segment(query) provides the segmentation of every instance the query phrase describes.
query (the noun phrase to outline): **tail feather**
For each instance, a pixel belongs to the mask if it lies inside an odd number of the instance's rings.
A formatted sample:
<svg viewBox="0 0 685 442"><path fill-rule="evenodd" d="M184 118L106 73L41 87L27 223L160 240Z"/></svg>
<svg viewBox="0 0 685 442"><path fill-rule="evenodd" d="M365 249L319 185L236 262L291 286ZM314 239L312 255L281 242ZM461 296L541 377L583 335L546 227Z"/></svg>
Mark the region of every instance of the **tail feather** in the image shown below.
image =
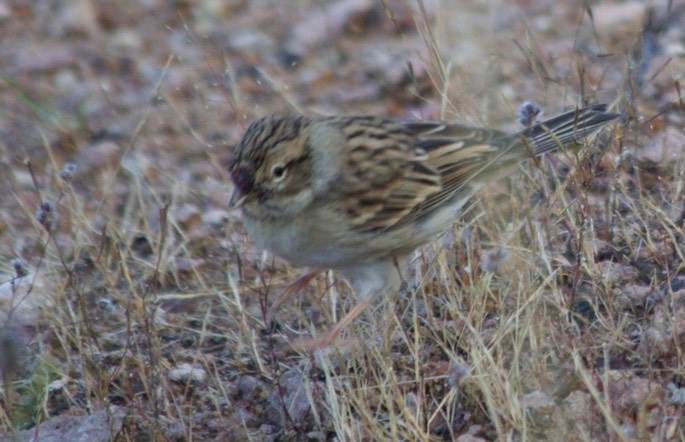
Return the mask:
<svg viewBox="0 0 685 442"><path fill-rule="evenodd" d="M619 114L608 112L605 103L581 109L570 111L543 122L532 127L510 136L519 139L523 138L527 144L531 147L536 155L541 155L547 152L553 151L575 140L579 140L597 130L608 122L619 117Z"/></svg>

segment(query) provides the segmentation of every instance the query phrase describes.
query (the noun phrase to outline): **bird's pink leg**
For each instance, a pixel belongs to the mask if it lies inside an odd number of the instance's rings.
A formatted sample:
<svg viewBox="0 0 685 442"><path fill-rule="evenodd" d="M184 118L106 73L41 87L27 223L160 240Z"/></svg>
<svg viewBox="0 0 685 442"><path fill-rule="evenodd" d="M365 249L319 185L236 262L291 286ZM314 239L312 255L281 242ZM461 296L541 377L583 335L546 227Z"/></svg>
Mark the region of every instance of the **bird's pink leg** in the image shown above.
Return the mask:
<svg viewBox="0 0 685 442"><path fill-rule="evenodd" d="M295 346L304 349L313 350L325 347L331 344L335 340L342 330L356 319L369 305L371 301L369 298L365 298L352 308L332 329L322 336L317 338L298 341Z"/></svg>
<svg viewBox="0 0 685 442"><path fill-rule="evenodd" d="M319 269L315 269L301 276L286 287L277 297L270 309L270 316L272 317L276 310L289 298L294 294L304 289L310 281L324 270Z"/></svg>

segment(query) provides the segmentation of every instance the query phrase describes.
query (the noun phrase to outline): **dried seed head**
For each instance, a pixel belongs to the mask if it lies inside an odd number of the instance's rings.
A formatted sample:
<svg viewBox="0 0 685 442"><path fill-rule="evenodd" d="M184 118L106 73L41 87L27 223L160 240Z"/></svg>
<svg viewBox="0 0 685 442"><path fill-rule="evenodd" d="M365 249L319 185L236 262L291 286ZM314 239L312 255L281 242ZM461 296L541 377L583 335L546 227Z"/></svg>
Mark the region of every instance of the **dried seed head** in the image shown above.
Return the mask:
<svg viewBox="0 0 685 442"><path fill-rule="evenodd" d="M56 211L52 203L48 202L41 202L38 206L35 217L39 224L41 224L49 233L53 230L57 222Z"/></svg>
<svg viewBox="0 0 685 442"><path fill-rule="evenodd" d="M62 180L66 182L70 182L77 170L77 166L75 163L69 162L67 163L66 163L59 175Z"/></svg>
<svg viewBox="0 0 685 442"><path fill-rule="evenodd" d="M538 103L531 101L526 101L520 106L518 110L519 116L518 122L522 125L526 127L530 127L537 123L539 119L542 114L543 108Z"/></svg>
<svg viewBox="0 0 685 442"><path fill-rule="evenodd" d="M11 265L12 265L15 272L16 277L19 278L26 276L29 273L27 268L26 268L24 263L22 259L17 258L11 260Z"/></svg>

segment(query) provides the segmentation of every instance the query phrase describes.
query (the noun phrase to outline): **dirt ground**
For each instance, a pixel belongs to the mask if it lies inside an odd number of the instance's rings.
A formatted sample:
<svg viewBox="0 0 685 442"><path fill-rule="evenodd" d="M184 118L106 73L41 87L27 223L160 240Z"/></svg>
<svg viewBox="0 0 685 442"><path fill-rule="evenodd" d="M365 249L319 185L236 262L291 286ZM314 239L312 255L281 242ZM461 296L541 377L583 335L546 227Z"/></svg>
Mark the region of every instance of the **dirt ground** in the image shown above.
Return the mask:
<svg viewBox="0 0 685 442"><path fill-rule="evenodd" d="M110 0L0 0L0 372L0 441L116 441L485 440L685 440L685 161L685 107L681 85L685 68L685 5L682 1L370 0ZM325 332L355 304L349 287L329 271L277 312L275 326L267 327L266 311L279 292L305 271L255 248L244 233L239 214L227 210L231 187L226 167L233 148L251 120L273 113L368 114L399 119L442 119L518 131L517 110L525 100L541 104L547 117L578 106L606 102L622 118L587 144L581 155L570 151L524 166L512 177L489 185L452 229L412 255L405 268L406 285L398 296L378 301L329 348L313 351L296 344Z"/></svg>

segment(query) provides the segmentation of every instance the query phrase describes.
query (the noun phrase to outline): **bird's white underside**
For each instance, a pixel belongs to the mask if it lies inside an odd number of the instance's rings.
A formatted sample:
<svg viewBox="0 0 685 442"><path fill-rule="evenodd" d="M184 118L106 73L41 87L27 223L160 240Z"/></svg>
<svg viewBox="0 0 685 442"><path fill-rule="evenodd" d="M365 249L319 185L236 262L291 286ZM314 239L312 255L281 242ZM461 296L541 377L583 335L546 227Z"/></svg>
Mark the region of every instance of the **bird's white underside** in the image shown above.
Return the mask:
<svg viewBox="0 0 685 442"><path fill-rule="evenodd" d="M375 297L396 292L399 288L401 279L394 261L403 258L414 249L429 241L454 223L464 205L478 189L470 187L468 192L460 193L453 202L438 209L420 223L408 225L397 231L377 233L383 237L382 241L372 240L373 232L364 237L354 234L358 239L352 242L350 233L330 229L338 224L333 220L326 221L326 216L333 216L332 212L323 209L319 215L307 211L294 219L285 216L280 228L275 229L271 220L266 223L256 219L246 225L250 237L255 239L258 246L264 248L298 266L307 266L315 268L331 269L348 279L359 297ZM396 249L396 253L388 253L392 249ZM360 242L364 242L364 247L360 247Z"/></svg>

